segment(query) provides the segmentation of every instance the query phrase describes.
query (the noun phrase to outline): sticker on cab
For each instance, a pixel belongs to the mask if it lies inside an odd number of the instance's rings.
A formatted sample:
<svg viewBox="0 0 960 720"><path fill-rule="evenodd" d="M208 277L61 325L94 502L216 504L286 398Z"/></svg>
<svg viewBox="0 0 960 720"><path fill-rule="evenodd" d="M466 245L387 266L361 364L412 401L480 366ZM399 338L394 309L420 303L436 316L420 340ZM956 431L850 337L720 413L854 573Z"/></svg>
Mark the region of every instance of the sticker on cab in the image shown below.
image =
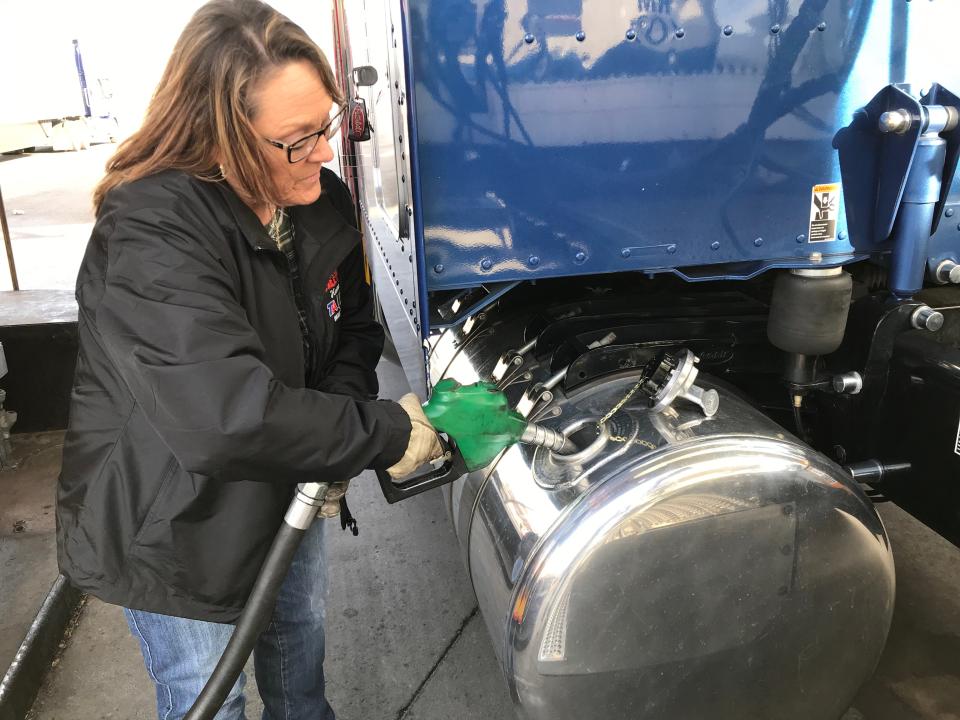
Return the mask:
<svg viewBox="0 0 960 720"><path fill-rule="evenodd" d="M837 227L839 215L841 187L841 183L834 183L813 186L808 239L809 243L834 241L837 237Z"/></svg>

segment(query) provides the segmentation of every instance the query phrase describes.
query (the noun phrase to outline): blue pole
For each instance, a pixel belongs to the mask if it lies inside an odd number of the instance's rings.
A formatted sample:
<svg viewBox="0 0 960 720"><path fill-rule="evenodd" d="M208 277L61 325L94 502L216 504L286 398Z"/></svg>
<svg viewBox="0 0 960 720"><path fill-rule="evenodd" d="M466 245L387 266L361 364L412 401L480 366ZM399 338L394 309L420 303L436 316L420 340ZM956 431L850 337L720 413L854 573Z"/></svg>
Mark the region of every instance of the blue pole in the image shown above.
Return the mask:
<svg viewBox="0 0 960 720"><path fill-rule="evenodd" d="M890 275L890 287L894 294L903 298L911 297L922 288L927 261L929 240L931 235L936 204L939 200L946 156L946 141L937 134L929 133L921 137L918 143L915 156L908 175L899 212L893 230L894 247Z"/></svg>
<svg viewBox="0 0 960 720"><path fill-rule="evenodd" d="M78 40L74 39L73 42L75 62L81 88L84 107L86 117L91 117L92 114L87 83L81 53L80 55Z"/></svg>

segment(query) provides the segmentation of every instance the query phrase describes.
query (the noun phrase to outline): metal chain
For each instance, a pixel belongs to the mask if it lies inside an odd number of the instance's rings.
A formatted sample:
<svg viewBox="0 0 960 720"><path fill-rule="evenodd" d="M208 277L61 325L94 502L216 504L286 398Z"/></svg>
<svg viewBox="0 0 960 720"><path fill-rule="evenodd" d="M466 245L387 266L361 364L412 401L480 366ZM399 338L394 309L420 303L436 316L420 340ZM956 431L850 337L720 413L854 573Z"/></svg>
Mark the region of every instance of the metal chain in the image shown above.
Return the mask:
<svg viewBox="0 0 960 720"><path fill-rule="evenodd" d="M627 403L647 379L648 378L644 375L614 407L599 421L598 426L602 427L604 425Z"/></svg>
<svg viewBox="0 0 960 720"><path fill-rule="evenodd" d="M598 427L603 427L615 414L621 410L624 406L636 393L649 378L648 374L644 372L638 381L626 394L598 423ZM657 449L655 445L647 441L638 438L634 440L634 444L638 444L653 450ZM610 440L614 442L623 443L627 443L631 440L624 436L619 436L611 435Z"/></svg>

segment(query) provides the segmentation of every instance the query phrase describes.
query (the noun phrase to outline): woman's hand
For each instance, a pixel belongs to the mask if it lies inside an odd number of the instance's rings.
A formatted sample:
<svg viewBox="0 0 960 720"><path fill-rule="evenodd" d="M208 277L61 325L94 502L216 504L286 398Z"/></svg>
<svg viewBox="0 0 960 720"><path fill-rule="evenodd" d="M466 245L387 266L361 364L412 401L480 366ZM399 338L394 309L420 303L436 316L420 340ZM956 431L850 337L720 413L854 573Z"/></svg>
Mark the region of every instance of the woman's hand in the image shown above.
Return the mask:
<svg viewBox="0 0 960 720"><path fill-rule="evenodd" d="M442 455L443 451L436 432L424 413L417 396L411 392L400 398L399 403L408 415L411 421L412 429L407 448L403 456L399 462L386 470L395 479L408 476L421 465Z"/></svg>
<svg viewBox="0 0 960 720"><path fill-rule="evenodd" d="M319 517L327 519L335 517L340 513L340 500L346 493L350 480L334 482L330 484L319 511Z"/></svg>

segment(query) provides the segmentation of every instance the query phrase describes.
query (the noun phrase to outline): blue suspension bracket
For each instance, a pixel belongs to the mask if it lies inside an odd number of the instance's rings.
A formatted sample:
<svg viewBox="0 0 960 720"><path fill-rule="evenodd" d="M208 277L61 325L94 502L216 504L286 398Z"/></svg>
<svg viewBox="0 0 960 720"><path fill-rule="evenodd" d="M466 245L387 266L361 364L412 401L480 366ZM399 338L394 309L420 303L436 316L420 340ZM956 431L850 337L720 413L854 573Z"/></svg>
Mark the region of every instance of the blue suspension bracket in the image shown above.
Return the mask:
<svg viewBox="0 0 960 720"><path fill-rule="evenodd" d="M833 145L839 150L842 176L847 203L848 226L854 236L868 238L878 250L889 240L892 245L889 282L892 291L897 297L910 298L921 288L928 265L928 249L931 235L936 231L960 157L960 98L935 83L921 101L914 98L904 86L892 85L885 88L865 107L857 112L852 123L837 134Z"/></svg>

